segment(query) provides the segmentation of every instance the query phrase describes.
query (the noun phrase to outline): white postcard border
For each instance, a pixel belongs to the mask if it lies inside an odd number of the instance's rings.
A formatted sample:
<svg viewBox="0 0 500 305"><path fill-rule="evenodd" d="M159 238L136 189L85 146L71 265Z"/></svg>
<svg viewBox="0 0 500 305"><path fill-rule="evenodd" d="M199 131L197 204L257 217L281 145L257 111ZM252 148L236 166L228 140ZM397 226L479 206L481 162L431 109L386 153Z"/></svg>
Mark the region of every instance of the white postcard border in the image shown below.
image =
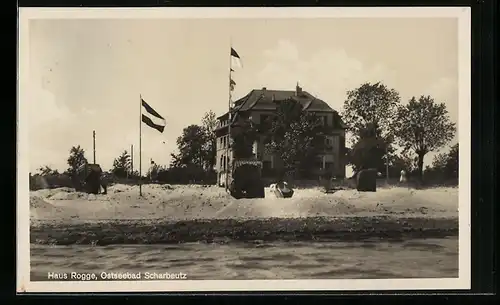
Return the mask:
<svg viewBox="0 0 500 305"><path fill-rule="evenodd" d="M458 132L460 145L459 188L459 278L423 279L362 279L350 280L346 279L328 280L202 280L93 282L30 282L30 238L29 177L29 160L28 155L29 147L27 123L29 105L18 102L18 126L17 203L17 292L124 292L135 291L142 292L221 291L292 291L313 290L317 291L330 290L409 290L470 289L471 266L470 258L470 150L471 120L470 116L471 92L471 40L470 7L452 7L376 8L305 8L113 8L19 8L19 70L18 101L22 100L24 96L23 90L29 77L29 19L103 19L207 18L223 18L227 19L242 18L457 18L459 29L458 33L459 63L459 117Z"/></svg>

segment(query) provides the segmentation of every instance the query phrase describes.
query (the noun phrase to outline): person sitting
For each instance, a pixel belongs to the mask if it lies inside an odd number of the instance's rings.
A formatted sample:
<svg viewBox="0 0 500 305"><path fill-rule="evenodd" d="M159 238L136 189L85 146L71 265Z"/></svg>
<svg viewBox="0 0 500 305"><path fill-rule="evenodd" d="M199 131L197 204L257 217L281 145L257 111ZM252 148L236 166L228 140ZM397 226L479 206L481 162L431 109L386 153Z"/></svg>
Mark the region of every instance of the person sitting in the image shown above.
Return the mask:
<svg viewBox="0 0 500 305"><path fill-rule="evenodd" d="M288 183L282 180L279 180L276 184L276 188L282 193L286 193L290 192L291 189L289 188Z"/></svg>

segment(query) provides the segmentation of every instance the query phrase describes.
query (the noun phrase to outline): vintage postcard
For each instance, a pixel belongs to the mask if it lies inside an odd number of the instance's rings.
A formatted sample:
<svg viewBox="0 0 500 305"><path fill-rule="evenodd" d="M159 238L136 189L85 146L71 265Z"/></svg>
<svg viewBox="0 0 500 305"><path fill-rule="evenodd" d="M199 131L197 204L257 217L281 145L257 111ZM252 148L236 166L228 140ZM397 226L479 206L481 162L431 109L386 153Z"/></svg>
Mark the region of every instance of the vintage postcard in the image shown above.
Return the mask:
<svg viewBox="0 0 500 305"><path fill-rule="evenodd" d="M470 285L470 8L225 8L95 9L21 8L19 15L18 187L18 292L236 291L469 289Z"/></svg>

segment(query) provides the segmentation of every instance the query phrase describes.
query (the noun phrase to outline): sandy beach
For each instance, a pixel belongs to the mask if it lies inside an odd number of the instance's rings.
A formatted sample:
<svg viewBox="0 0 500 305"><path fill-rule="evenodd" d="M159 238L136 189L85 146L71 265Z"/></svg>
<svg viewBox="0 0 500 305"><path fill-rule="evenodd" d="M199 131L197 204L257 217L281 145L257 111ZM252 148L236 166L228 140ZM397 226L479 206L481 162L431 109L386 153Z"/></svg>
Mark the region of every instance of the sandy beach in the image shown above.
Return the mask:
<svg viewBox="0 0 500 305"><path fill-rule="evenodd" d="M409 234L412 238L458 236L458 188L438 188L422 190L403 188L382 188L374 192L358 192L354 190L342 190L332 194L325 194L319 189L297 189L293 199L278 199L267 190L265 199L233 199L221 188L214 186L182 185L152 185L143 185L143 197L139 196L138 186L114 185L109 188L107 196L78 193L71 189L47 189L30 192L31 242L41 244L147 244L223 240L227 238L239 240L293 240L354 239L379 237L398 238Z"/></svg>

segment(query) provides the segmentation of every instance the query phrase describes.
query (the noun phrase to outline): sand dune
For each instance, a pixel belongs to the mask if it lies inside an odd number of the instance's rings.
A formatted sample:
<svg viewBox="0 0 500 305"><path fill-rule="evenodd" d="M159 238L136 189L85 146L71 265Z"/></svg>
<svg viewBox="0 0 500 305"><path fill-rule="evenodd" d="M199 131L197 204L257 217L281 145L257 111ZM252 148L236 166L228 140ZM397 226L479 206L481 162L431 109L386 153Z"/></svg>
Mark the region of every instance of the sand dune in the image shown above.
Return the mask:
<svg viewBox="0 0 500 305"><path fill-rule="evenodd" d="M231 197L221 188L214 186L184 185L143 185L143 197L139 196L138 186L114 185L109 188L107 195L97 195L80 193L68 188L32 191L30 195L30 208L32 220L58 220L71 222L113 219L155 219L162 218L176 220L203 219L256 218L280 217L287 218L327 216L367 216L384 215L410 217L414 216L435 217L458 217L458 188L441 188L422 190L399 188L378 189L375 193L352 190L342 190L332 194L324 194L318 189L298 189L291 199L278 199L267 189L265 199L243 199L237 200Z"/></svg>

